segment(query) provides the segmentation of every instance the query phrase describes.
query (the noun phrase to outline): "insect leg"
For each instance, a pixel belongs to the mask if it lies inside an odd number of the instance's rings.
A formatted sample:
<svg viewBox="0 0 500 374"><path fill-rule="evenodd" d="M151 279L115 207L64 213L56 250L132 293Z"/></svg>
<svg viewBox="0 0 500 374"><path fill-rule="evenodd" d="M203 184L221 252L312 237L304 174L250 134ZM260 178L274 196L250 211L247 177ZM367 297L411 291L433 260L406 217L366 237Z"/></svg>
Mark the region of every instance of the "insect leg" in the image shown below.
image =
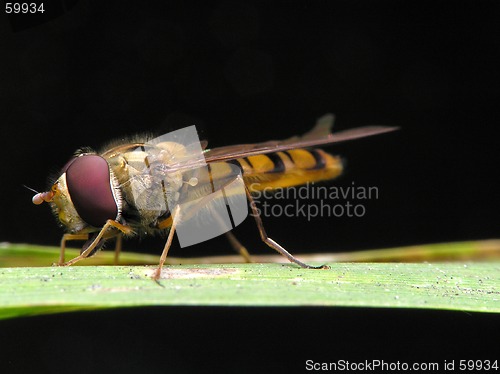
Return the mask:
<svg viewBox="0 0 500 374"><path fill-rule="evenodd" d="M316 266L309 265L301 261L296 258L280 245L276 242L270 238L268 236L265 230L258 210L256 206L252 196L247 186L245 187L246 194L250 204L251 209L259 231L261 238L265 244L272 248L285 257L291 262L293 262L303 268L321 269L326 268L324 265Z"/></svg>
<svg viewBox="0 0 500 374"><path fill-rule="evenodd" d="M250 255L245 246L238 240L234 234L229 231L225 233L225 234L230 244L236 252L242 256L245 260L245 262L250 263L252 262Z"/></svg>
<svg viewBox="0 0 500 374"><path fill-rule="evenodd" d="M87 257L91 253L97 245L102 238L106 239L111 238L117 236L120 232L126 234L132 233L132 229L128 226L123 225L113 220L107 220L106 224L102 228L99 233L91 244L78 256L66 262L60 264L58 265L65 266L69 266ZM120 231L118 232L108 232L106 231L112 227Z"/></svg>
<svg viewBox="0 0 500 374"><path fill-rule="evenodd" d="M114 257L114 265L118 265L120 253L121 253L122 245L122 234L121 232L117 235L116 239Z"/></svg>
<svg viewBox="0 0 500 374"><path fill-rule="evenodd" d="M180 211L180 207L181 206L177 205L171 215L172 219L172 223L171 225L169 234L160 259L158 267L154 274L152 278L156 281L161 277L161 271L169 251L174 235L177 223L178 223L181 217Z"/></svg>
<svg viewBox="0 0 500 374"><path fill-rule="evenodd" d="M65 253L66 243L67 241L78 240L87 240L89 235L90 234L73 234L68 233L64 234L61 240L60 251L59 261L53 265L61 265L64 263L65 257Z"/></svg>

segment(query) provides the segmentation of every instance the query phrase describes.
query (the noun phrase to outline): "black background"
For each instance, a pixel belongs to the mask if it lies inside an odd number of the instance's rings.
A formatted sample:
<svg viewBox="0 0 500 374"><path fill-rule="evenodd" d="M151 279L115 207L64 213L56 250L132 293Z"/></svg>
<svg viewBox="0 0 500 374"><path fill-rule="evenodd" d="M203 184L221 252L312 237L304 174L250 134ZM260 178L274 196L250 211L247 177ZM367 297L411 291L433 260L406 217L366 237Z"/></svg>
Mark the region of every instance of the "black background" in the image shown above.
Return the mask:
<svg viewBox="0 0 500 374"><path fill-rule="evenodd" d="M44 16L0 16L0 120L2 127L2 208L0 241L57 244L61 234L47 208L31 205L32 194L21 185L44 190L48 174L59 169L78 146L98 146L114 138L145 131L163 132L195 123L211 147L284 138L307 131L319 116L331 111L337 115L336 130L376 123L402 127L399 132L341 144L330 149L347 159L347 171L336 185L378 186L380 199L366 202L367 214L361 218L266 218L267 233L293 252L349 250L497 237L498 227L498 119L500 7L495 1L457 2L345 2L308 0L285 2L226 2L222 1L110 2L90 1L46 2ZM40 317L0 323L10 347L5 351L9 369L37 369L41 372L66 372L72 362L72 371L105 370L185 371L217 367L224 371L285 369L301 371L306 358L318 360L389 358L423 361L432 359L492 358L493 347L485 343L498 333L498 318L490 315L402 310L324 309L152 308ZM188 249L172 248L172 256L231 253L224 240L216 239ZM260 242L254 225L248 219L235 233L255 252L270 250ZM161 241L131 241L126 247L160 254Z"/></svg>

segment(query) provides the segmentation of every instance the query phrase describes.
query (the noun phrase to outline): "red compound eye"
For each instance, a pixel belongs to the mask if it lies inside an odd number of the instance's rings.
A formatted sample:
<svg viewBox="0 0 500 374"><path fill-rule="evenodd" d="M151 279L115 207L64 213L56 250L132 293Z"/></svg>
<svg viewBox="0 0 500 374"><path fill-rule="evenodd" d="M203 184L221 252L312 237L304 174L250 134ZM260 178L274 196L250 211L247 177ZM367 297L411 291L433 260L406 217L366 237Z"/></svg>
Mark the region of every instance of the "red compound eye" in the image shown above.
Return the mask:
<svg viewBox="0 0 500 374"><path fill-rule="evenodd" d="M108 219L116 219L118 212L118 208L111 189L109 167L107 163L102 157L95 155L83 155L72 160L65 166L68 190L76 210L82 219L87 223L95 227L102 227Z"/></svg>

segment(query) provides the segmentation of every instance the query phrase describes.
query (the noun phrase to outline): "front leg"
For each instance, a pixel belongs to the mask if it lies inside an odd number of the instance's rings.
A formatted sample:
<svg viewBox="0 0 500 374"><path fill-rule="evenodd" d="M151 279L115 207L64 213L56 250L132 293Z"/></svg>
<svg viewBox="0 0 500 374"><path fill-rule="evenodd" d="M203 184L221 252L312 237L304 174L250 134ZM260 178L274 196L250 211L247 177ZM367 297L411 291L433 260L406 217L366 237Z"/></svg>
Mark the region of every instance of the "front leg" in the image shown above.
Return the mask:
<svg viewBox="0 0 500 374"><path fill-rule="evenodd" d="M99 233L88 247L78 256L66 262L64 260L65 244L67 240L83 240L88 239L89 234L65 234L61 241L61 252L59 262L57 265L62 266L69 266L87 257L91 254L102 239L109 239L117 236L121 236L121 234L130 235L133 231L131 227L123 225L116 221L112 220L107 220L106 224L102 228Z"/></svg>
<svg viewBox="0 0 500 374"><path fill-rule="evenodd" d="M68 233L64 234L61 240L60 249L60 254L58 262L52 265L61 266L64 264L65 257L65 253L66 243L68 241L85 240L88 240L89 235L88 233L84 234L85 233L75 234Z"/></svg>

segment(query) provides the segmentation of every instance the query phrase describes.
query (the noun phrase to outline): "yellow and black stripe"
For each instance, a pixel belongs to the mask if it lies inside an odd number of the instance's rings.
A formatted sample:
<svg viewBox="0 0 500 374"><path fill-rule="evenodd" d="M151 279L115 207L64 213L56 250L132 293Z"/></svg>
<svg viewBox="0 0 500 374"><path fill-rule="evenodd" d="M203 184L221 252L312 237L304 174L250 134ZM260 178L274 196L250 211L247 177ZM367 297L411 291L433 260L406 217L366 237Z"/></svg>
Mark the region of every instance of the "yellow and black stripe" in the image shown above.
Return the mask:
<svg viewBox="0 0 500 374"><path fill-rule="evenodd" d="M284 188L306 184L308 182L314 182L333 179L340 175L343 169L340 157L334 156L327 153L320 149L294 149L294 150L251 156L235 160L230 162L242 168L244 181L251 191L260 191L266 189Z"/></svg>

